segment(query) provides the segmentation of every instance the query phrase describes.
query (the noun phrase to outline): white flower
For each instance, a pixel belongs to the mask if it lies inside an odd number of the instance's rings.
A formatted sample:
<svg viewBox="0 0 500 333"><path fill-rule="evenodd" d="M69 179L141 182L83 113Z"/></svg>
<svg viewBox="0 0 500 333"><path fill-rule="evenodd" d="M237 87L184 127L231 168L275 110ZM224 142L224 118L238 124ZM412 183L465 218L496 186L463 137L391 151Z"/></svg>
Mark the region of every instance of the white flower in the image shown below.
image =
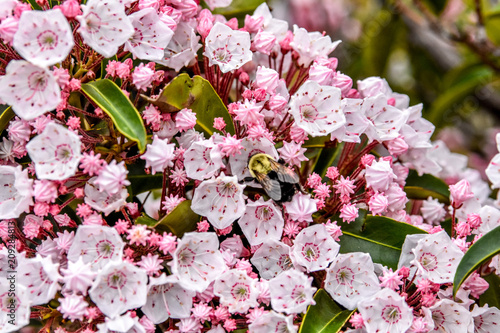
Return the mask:
<svg viewBox="0 0 500 333"><path fill-rule="evenodd" d="M284 243L276 240L266 240L253 255L250 261L256 267L259 272L261 279L269 280L275 277L284 271L294 267L290 257L290 247Z"/></svg>
<svg viewBox="0 0 500 333"><path fill-rule="evenodd" d="M361 142L360 136L364 133L369 124L369 120L367 119L361 106L362 106L363 99L358 99L344 98L341 102L341 107L346 118L346 122L343 126L336 130L331 133L331 140L336 139L341 142L352 142L357 143Z"/></svg>
<svg viewBox="0 0 500 333"><path fill-rule="evenodd" d="M15 167L11 166L0 166L0 188L2 189L0 192L0 219L18 218L20 214L29 210L29 208L33 203L33 180L28 178L27 168L23 171L20 166Z"/></svg>
<svg viewBox="0 0 500 333"><path fill-rule="evenodd" d="M155 9L151 8L146 8L129 15L129 16L135 31L133 35L125 44L125 50L130 51L134 57L154 61L161 60L164 55L164 50L169 43L174 33L165 23L161 21Z"/></svg>
<svg viewBox="0 0 500 333"><path fill-rule="evenodd" d="M206 39L205 51L204 54L208 59L211 66L218 65L223 73L225 73L240 68L246 63L252 60L252 53L250 49L250 33L243 31L235 31L223 23L217 22L212 28Z"/></svg>
<svg viewBox="0 0 500 333"><path fill-rule="evenodd" d="M177 275L179 279L179 283L183 288L199 292L203 292L218 276L225 271L227 267L224 262L221 252L219 250L219 242L216 233L200 232L185 233L183 237L178 243L177 248L173 255L172 273Z"/></svg>
<svg viewBox="0 0 500 333"><path fill-rule="evenodd" d="M23 60L11 60L6 68L6 75L0 77L0 99L5 103L11 105L13 110L18 116L24 120L32 120L48 111L54 110L61 101L61 93L55 77L47 68L40 67Z"/></svg>
<svg viewBox="0 0 500 333"><path fill-rule="evenodd" d="M179 72L181 68L185 66L189 66L194 63L198 50L202 45L198 42L200 38L196 33L190 22L180 21L170 42L165 49L163 59L157 62L175 70Z"/></svg>
<svg viewBox="0 0 500 333"><path fill-rule="evenodd" d="M110 262L98 273L97 278L89 292L90 297L104 314L112 318L123 313L127 310L143 306L146 302L147 290L147 275L145 271L127 262L120 261Z"/></svg>
<svg viewBox="0 0 500 333"><path fill-rule="evenodd" d="M249 277L245 270L233 269L226 272L216 279L214 285L214 294L220 297L220 304L228 307L229 312L233 313L237 312L242 313L246 313L251 308L258 306L257 298L258 294L256 287L256 280Z"/></svg>
<svg viewBox="0 0 500 333"><path fill-rule="evenodd" d="M305 82L291 99L289 113L293 115L296 125L312 136L323 136L332 132L342 127L347 122L341 107L341 89L329 86L321 86L315 81L309 80Z"/></svg>
<svg viewBox="0 0 500 333"><path fill-rule="evenodd" d="M150 167L153 175L157 172L162 172L168 167L173 167L174 154L175 144L171 143L169 145L168 140L161 139L155 135L152 143L147 145L146 152L140 158L146 161L146 168Z"/></svg>
<svg viewBox="0 0 500 333"><path fill-rule="evenodd" d="M42 11L23 11L19 21L19 28L14 36L13 45L16 50L23 58L36 65L46 67L63 61L68 55L72 49L74 44L72 30L67 20L59 8Z"/></svg>
<svg viewBox="0 0 500 333"><path fill-rule="evenodd" d="M444 298L428 309L432 312L432 318L434 321L434 331L438 332L468 333L474 331L474 323L472 315L468 310L458 303Z"/></svg>
<svg viewBox="0 0 500 333"><path fill-rule="evenodd" d="M13 294L11 284L12 282L8 279L2 278L0 281L0 332L19 332L21 328L29 324L30 318L30 302L27 289L19 283L15 284L15 291ZM11 309L15 309L14 320L11 315L12 314Z"/></svg>
<svg viewBox="0 0 500 333"><path fill-rule="evenodd" d="M329 234L326 229L324 224L316 224L301 230L297 236L291 249L291 257L293 262L306 268L308 272L323 270L332 262L338 253L340 247Z"/></svg>
<svg viewBox="0 0 500 333"><path fill-rule="evenodd" d="M74 175L78 167L81 157L81 142L79 137L72 131L61 125L52 122L47 125L42 133L31 140L26 146L29 156L35 164L35 169L38 179L63 180Z"/></svg>
<svg viewBox="0 0 500 333"><path fill-rule="evenodd" d="M374 271L374 265L369 254L358 252L350 252L352 253L341 254L337 256L327 270L327 275L325 281L325 289L332 297L338 303L350 310L355 309L359 301L363 299L371 296L380 290L379 281Z"/></svg>
<svg viewBox="0 0 500 333"><path fill-rule="evenodd" d="M61 273L63 274L62 280L64 283L63 291L67 292L80 293L87 296L87 291L93 283L97 273L91 270L91 263L83 263L83 257L79 257L76 262L68 261L68 267L65 269L61 269Z"/></svg>
<svg viewBox="0 0 500 333"><path fill-rule="evenodd" d="M269 288L271 295L271 304L273 309L278 312L284 312L288 314L305 312L309 305L314 305L315 303L313 296L316 290L312 285L313 278L308 276L301 272L294 269L283 272L269 281Z"/></svg>
<svg viewBox="0 0 500 333"><path fill-rule="evenodd" d="M312 199L310 194L304 194L298 191L293 197L292 201L283 204L290 218L295 221L302 222L313 222L312 215L317 211L317 199Z"/></svg>
<svg viewBox="0 0 500 333"><path fill-rule="evenodd" d="M248 241L252 246L261 244L265 241L274 240L280 240L283 232L284 220L281 211L274 205L273 201L270 200L266 202L262 197L257 201L247 203L245 213L238 221L238 223Z"/></svg>
<svg viewBox="0 0 500 333"><path fill-rule="evenodd" d="M136 333L147 333L144 327L139 321L138 316L132 317L130 311L120 316L117 316L113 318L105 317L105 323L98 324L97 327L99 329L98 333L113 333L117 332Z"/></svg>
<svg viewBox="0 0 500 333"><path fill-rule="evenodd" d="M397 333L406 332L410 327L413 321L413 316L412 309L409 307L404 298L391 289L386 288L379 291L371 297L362 299L358 304L358 310L362 316L367 333L385 332L390 333Z"/></svg>
<svg viewBox="0 0 500 333"><path fill-rule="evenodd" d="M366 117L369 121L365 133L371 141L375 140L380 142L392 140L399 136L399 131L406 122L409 116L409 111L404 112L395 107L387 104L387 96L380 94L373 97L369 97L364 100L362 106L363 111Z"/></svg>
<svg viewBox="0 0 500 333"><path fill-rule="evenodd" d="M292 42L290 42L290 46L299 53L298 64L307 68L316 57L327 57L338 45L342 41L338 40L332 43L330 36L325 36L319 32L307 32L307 30L294 25L294 37Z"/></svg>
<svg viewBox="0 0 500 333"><path fill-rule="evenodd" d="M212 137L210 140L202 140L195 142L193 142L184 154L184 164L187 176L192 179L201 180L207 179L211 177L224 166L220 149L213 141Z"/></svg>
<svg viewBox="0 0 500 333"><path fill-rule="evenodd" d="M285 333L293 333L298 332L296 328L293 324L293 316L286 316L282 314L272 311L265 313L259 317L250 324L248 328L251 333L256 333L280 332Z"/></svg>
<svg viewBox="0 0 500 333"><path fill-rule="evenodd" d="M146 303L141 309L154 324L158 324L163 322L169 318L174 318L178 319L183 318L187 318L191 315L192 300L195 295L195 292L184 288L179 285L177 275L171 275L167 276L163 273L159 278L150 277L150 282L148 288L147 299Z"/></svg>
<svg viewBox="0 0 500 333"><path fill-rule="evenodd" d="M42 258L38 253L36 258L27 258L23 255L18 258L17 276L19 284L27 287L28 296L32 306L44 304L53 299L56 293L61 287L58 282L62 279L58 272L59 265L52 262L51 257Z"/></svg>
<svg viewBox="0 0 500 333"><path fill-rule="evenodd" d="M192 211L200 215L206 216L209 222L217 229L224 229L230 225L244 214L245 210L245 202L243 194L244 185L239 184L236 176L225 176L223 172L219 177L203 181L195 190L191 206Z"/></svg>
<svg viewBox="0 0 500 333"><path fill-rule="evenodd" d="M67 254L68 260L75 262L82 258L84 263L91 263L92 270L96 271L99 269L104 267L108 262L121 260L124 243L115 228L110 227L90 225L80 225L77 230L74 240Z"/></svg>
<svg viewBox="0 0 500 333"><path fill-rule="evenodd" d="M85 197L84 202L96 210L102 212L107 216L114 211L119 211L122 207L126 205L126 198L128 197L128 193L127 188L123 187L116 193L112 195L109 194L105 191L100 191L95 184L96 177L94 177L87 181L84 189Z"/></svg>
<svg viewBox="0 0 500 333"><path fill-rule="evenodd" d="M486 303L483 307L479 307L476 303L471 313L473 317L474 325L474 332L481 333L495 332L499 330L500 322L500 310L494 306L489 308Z"/></svg>
<svg viewBox="0 0 500 333"><path fill-rule="evenodd" d="M116 54L118 48L128 40L134 33L134 28L128 16L126 15L124 5L117 0L89 0L85 5L81 5L83 11L82 15L76 17L80 24L78 32L82 37L85 43L91 47L97 52L108 58Z"/></svg>

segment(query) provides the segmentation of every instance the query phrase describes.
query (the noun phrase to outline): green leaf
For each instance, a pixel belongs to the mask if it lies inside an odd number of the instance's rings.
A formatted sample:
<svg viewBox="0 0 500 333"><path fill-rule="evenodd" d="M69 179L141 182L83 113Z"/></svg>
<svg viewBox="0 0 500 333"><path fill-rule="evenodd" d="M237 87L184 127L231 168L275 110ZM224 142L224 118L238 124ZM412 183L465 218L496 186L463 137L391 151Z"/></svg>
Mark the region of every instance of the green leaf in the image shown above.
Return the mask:
<svg viewBox="0 0 500 333"><path fill-rule="evenodd" d="M136 219L135 223L145 225L154 228L158 223L158 221L144 213L142 213L141 216Z"/></svg>
<svg viewBox="0 0 500 333"><path fill-rule="evenodd" d="M365 210L359 210L359 218L349 224L342 224L342 230L343 234L340 238L340 253L359 252L365 252L371 255L373 262L379 263L385 265L390 268L397 269L397 266L401 252L402 246L407 235L412 234L426 233L426 232L409 224L397 221L386 217L367 215Z"/></svg>
<svg viewBox="0 0 500 333"><path fill-rule="evenodd" d="M12 110L13 109L9 106L1 113L0 118L0 134L2 133L4 129L6 129L11 119L14 118L15 114Z"/></svg>
<svg viewBox="0 0 500 333"><path fill-rule="evenodd" d="M332 142L330 140L330 135L326 136L314 137L309 137L309 139L302 144L302 147L305 148L323 148L328 142Z"/></svg>
<svg viewBox="0 0 500 333"><path fill-rule="evenodd" d="M484 263L496 255L500 253L500 242L498 241L500 238L500 226L487 233L474 243L467 251L458 265L454 279L453 290L454 296L467 277Z"/></svg>
<svg viewBox="0 0 500 333"><path fill-rule="evenodd" d="M144 152L146 147L146 131L141 116L129 99L115 83L108 79L103 79L87 83L82 85L81 89L84 93L88 97L111 118L119 132L130 140L137 142L140 152Z"/></svg>
<svg viewBox="0 0 500 333"><path fill-rule="evenodd" d="M325 175L329 167L332 166L338 155L341 152L340 145L339 145L335 147L323 148L320 154L314 167L314 171L318 174L323 178Z"/></svg>
<svg viewBox="0 0 500 333"><path fill-rule="evenodd" d="M28 0L28 1L31 6L33 10L42 10L42 8L37 4L36 0Z"/></svg>
<svg viewBox="0 0 500 333"><path fill-rule="evenodd" d="M407 194L407 197L411 199L424 200L428 198L429 196L438 199L439 201L448 205L450 203L449 198L450 194L448 185L440 179L431 175L427 174L420 176L418 174L415 170L410 170L404 189Z"/></svg>
<svg viewBox="0 0 500 333"><path fill-rule="evenodd" d="M336 333L343 327L354 311L344 310L334 301L324 289L319 289L316 293L314 297L316 304L313 306L309 306L300 326L299 333Z"/></svg>
<svg viewBox="0 0 500 333"><path fill-rule="evenodd" d="M233 122L226 107L210 83L210 82L199 76L195 76L191 79L188 74L184 73L173 79L165 88L159 97L156 103L162 103L166 108L170 108L174 107L178 110L185 108L190 108L196 114L197 120L196 130L201 131L211 136L215 130L212 125L215 117L222 117L226 124L226 132L234 135L234 129Z"/></svg>
<svg viewBox="0 0 500 333"><path fill-rule="evenodd" d="M236 17L236 18L240 19L244 18L246 14L252 14L257 7L261 4L265 2L265 0L233 0L230 6L222 8L218 8L214 9L213 14L220 14L225 16L228 18Z"/></svg>
<svg viewBox="0 0 500 333"><path fill-rule="evenodd" d="M197 224L200 220L200 216L195 213L191 210L191 200L185 200L178 205L174 210L167 215L161 219L155 227L158 231L165 232L171 232L178 237L182 237L185 232L189 232L195 230Z"/></svg>
<svg viewBox="0 0 500 333"><path fill-rule="evenodd" d="M500 277L494 273L487 276L483 277L489 284L489 288L480 296L479 300L479 304L481 307L487 304L491 307L494 306L500 309Z"/></svg>
<svg viewBox="0 0 500 333"><path fill-rule="evenodd" d="M445 114L454 108L467 96L472 93L480 87L485 85L491 81L493 77L493 74L491 69L485 66L472 66L468 65L464 68L457 69L458 73L453 71L446 75L454 76L452 80L445 78L447 82L452 82L451 86L445 86L441 94L439 94L432 104L429 115L428 120L438 127L445 119L444 118Z"/></svg>
<svg viewBox="0 0 500 333"><path fill-rule="evenodd" d="M128 166L128 170L129 172L127 178L131 183L129 186L131 194L135 196L142 193L156 189L161 189L163 184L163 173L157 173L154 175L145 173L145 160L138 160L137 162Z"/></svg>

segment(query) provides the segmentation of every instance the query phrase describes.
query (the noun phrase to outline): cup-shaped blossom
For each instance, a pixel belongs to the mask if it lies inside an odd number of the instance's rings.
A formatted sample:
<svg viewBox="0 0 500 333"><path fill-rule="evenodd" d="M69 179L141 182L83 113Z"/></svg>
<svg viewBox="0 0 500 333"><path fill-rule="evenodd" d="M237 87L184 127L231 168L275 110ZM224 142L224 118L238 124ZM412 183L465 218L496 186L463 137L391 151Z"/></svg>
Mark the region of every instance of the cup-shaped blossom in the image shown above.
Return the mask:
<svg viewBox="0 0 500 333"><path fill-rule="evenodd" d="M184 164L187 176L193 179L202 180L212 177L223 165L221 151L211 138L210 140L202 140L192 143L191 145L184 154Z"/></svg>
<svg viewBox="0 0 500 333"><path fill-rule="evenodd" d="M156 10L152 8L146 8L129 15L129 17L134 29L134 33L125 44L125 50L130 51L136 58L154 61L163 59L164 53L164 49L169 43L174 33L159 17Z"/></svg>
<svg viewBox="0 0 500 333"><path fill-rule="evenodd" d="M203 292L220 274L224 272L227 268L222 255L219 249L219 242L216 234L208 232L193 232L186 233L178 243L177 247L173 255L172 269L172 273L177 275L179 279L179 283L183 288L199 292Z"/></svg>
<svg viewBox="0 0 500 333"><path fill-rule="evenodd" d="M290 257L290 247L284 243L276 240L266 240L255 252L250 260L253 265L258 269L261 278L267 280L274 278L282 272L289 269L293 268L294 266Z"/></svg>
<svg viewBox="0 0 500 333"><path fill-rule="evenodd" d="M375 273L373 261L368 253L352 252L351 253L341 254L337 256L327 270L327 275L325 281L325 289L331 296L334 300L346 308L352 310L356 308L358 302L363 299L371 296L380 290L379 281Z"/></svg>
<svg viewBox="0 0 500 333"><path fill-rule="evenodd" d="M187 22L180 21L170 42L165 49L163 59L157 62L162 64L179 72L181 68L193 64L196 58L197 52L202 45L199 43L200 37L195 32L194 28Z"/></svg>
<svg viewBox="0 0 500 333"><path fill-rule="evenodd" d="M236 176L225 176L223 172L219 177L204 181L196 188L191 205L191 209L199 215L206 216L209 222L217 229L224 229L230 225L244 214L245 210L245 202L243 194L244 185L239 184Z"/></svg>
<svg viewBox="0 0 500 333"><path fill-rule="evenodd" d="M500 324L500 310L495 306L490 307L486 304L480 308L476 303L471 313L473 317L474 325L474 332L493 332L497 331Z"/></svg>
<svg viewBox="0 0 500 333"><path fill-rule="evenodd" d="M258 245L269 240L277 240L281 239L283 230L284 220L281 211L277 209L272 200L266 202L262 197L257 201L247 203L245 213L238 221L243 233L246 237L251 246Z"/></svg>
<svg viewBox="0 0 500 333"><path fill-rule="evenodd" d="M81 141L77 134L63 126L52 122L47 125L42 133L31 140L26 146L29 156L35 164L35 171L39 179L63 180L74 175L78 167L81 157Z"/></svg>
<svg viewBox="0 0 500 333"><path fill-rule="evenodd" d="M313 298L316 288L311 286L313 278L295 269L291 269L284 272L269 281L269 288L271 296L271 304L273 309L278 312L284 312L288 314L305 312L308 306L316 304Z"/></svg>
<svg viewBox="0 0 500 333"><path fill-rule="evenodd" d="M282 314L271 311L265 313L260 316L250 324L248 328L250 332L255 333L281 332L287 332L292 333L297 331L293 324L293 316L286 316Z"/></svg>
<svg viewBox="0 0 500 333"><path fill-rule="evenodd" d="M74 45L72 29L67 20L59 8L42 11L26 11L22 12L19 22L19 28L14 36L13 45L16 50L23 58L36 65L46 67L61 62L68 56Z"/></svg>
<svg viewBox="0 0 500 333"><path fill-rule="evenodd" d="M312 215L317 211L317 199L312 199L310 194L304 194L300 192L293 196L292 201L284 203L286 211L291 219L300 222L313 222Z"/></svg>
<svg viewBox="0 0 500 333"><path fill-rule="evenodd" d="M332 42L330 36L326 36L319 32L308 32L305 28L300 28L295 24L293 32L294 36L293 40L290 44L294 50L298 52L299 56L298 60L298 64L307 67L310 65L313 60L319 57L326 57L342 42L339 40Z"/></svg>
<svg viewBox="0 0 500 333"><path fill-rule="evenodd" d="M372 296L361 300L358 304L358 310L362 316L368 333L382 332L395 333L406 332L410 327L413 321L413 316L412 309L409 307L404 298L391 289L386 288L379 291Z"/></svg>
<svg viewBox="0 0 500 333"><path fill-rule="evenodd" d="M131 184L127 179L128 170L126 169L124 161L117 163L115 159L112 162L102 168L99 173L98 177L94 180L94 184L98 185L99 191L105 191L111 195L118 193L122 190L124 186L127 186Z"/></svg>
<svg viewBox="0 0 500 333"><path fill-rule="evenodd" d="M143 306L146 302L147 292L147 275L145 271L125 261L118 261L114 262L110 262L100 270L96 279L89 292L90 297L94 303L98 306L102 313L112 318L123 313L127 310Z"/></svg>
<svg viewBox="0 0 500 333"><path fill-rule="evenodd" d="M11 60L6 68L6 75L0 77L0 99L5 103L11 105L13 110L18 116L24 120L32 120L48 111L54 110L61 101L61 91L56 79L52 73L47 69L23 60Z"/></svg>
<svg viewBox="0 0 500 333"><path fill-rule="evenodd" d="M146 152L140 158L146 161L146 168L151 167L151 171L153 175L157 172L162 172L168 167L173 167L174 154L175 144L171 143L169 144L167 139L162 139L155 135L152 143L147 145Z"/></svg>
<svg viewBox="0 0 500 333"><path fill-rule="evenodd" d="M12 292L13 289L9 280L2 278L0 282L0 330L3 332L19 332L21 328L28 324L30 320L30 300L29 300L27 288L19 284L15 285L15 292ZM13 321L11 309L14 309L15 318Z"/></svg>
<svg viewBox="0 0 500 333"><path fill-rule="evenodd" d="M104 267L108 262L121 260L124 243L115 228L103 226L89 225L80 225L77 230L74 240L68 252L67 256L70 261L77 262L81 256L84 263L91 263L92 270L96 271L99 269Z"/></svg>
<svg viewBox="0 0 500 333"><path fill-rule="evenodd" d="M216 279L214 285L214 294L220 297L220 304L228 307L229 312L233 313L237 312L242 313L246 313L249 309L257 306L258 304L257 300L258 292L256 285L256 280L248 276L247 272L245 270L233 269L226 272Z"/></svg>
<svg viewBox="0 0 500 333"><path fill-rule="evenodd" d="M447 299L442 299L428 309L432 312L432 318L434 322L434 331L439 332L467 333L470 332L482 332L474 330L474 321L471 312L461 304Z"/></svg>
<svg viewBox="0 0 500 333"><path fill-rule="evenodd" d="M163 273L159 278L151 277L148 287L147 299L146 303L141 309L154 324L158 324L163 322L169 318L174 318L178 319L183 318L187 318L191 315L192 300L195 295L194 291L186 289L179 285L177 276L173 275L167 276Z"/></svg>
<svg viewBox="0 0 500 333"><path fill-rule="evenodd" d="M369 121L365 115L364 111L361 106L362 106L363 100L361 99L349 98L344 98L341 102L341 106L343 111L346 118L346 122L343 126L336 130L331 133L331 140L337 139L338 141L345 142L349 142L358 143L361 141L360 136L364 133L366 129L369 125Z"/></svg>
<svg viewBox="0 0 500 333"><path fill-rule="evenodd" d="M223 73L225 73L240 68L246 63L252 60L252 53L250 49L250 34L245 31L237 31L232 29L223 23L217 22L212 28L206 39L205 51L204 54L208 59L211 66L218 65Z"/></svg>
<svg viewBox="0 0 500 333"><path fill-rule="evenodd" d="M50 256L43 258L38 254L35 258L27 258L23 255L18 260L17 274L19 284L27 287L28 296L32 306L44 304L50 301L61 287L59 283L61 277L58 272L59 264L53 263Z"/></svg>
<svg viewBox="0 0 500 333"><path fill-rule="evenodd" d="M327 231L324 224L316 224L302 229L297 236L291 249L291 257L293 262L306 268L308 272L311 272L325 269L332 262L339 252L340 246Z"/></svg>
<svg viewBox="0 0 500 333"><path fill-rule="evenodd" d="M134 28L129 17L126 15L123 3L117 0L88 0L85 5L81 5L83 13L76 18L80 24L78 31L85 43L97 52L108 58L116 54L118 48L128 40L134 33Z"/></svg>
<svg viewBox="0 0 500 333"><path fill-rule="evenodd" d="M346 119L341 107L341 92L339 88L328 86L322 86L311 80L305 82L291 99L289 113L293 115L296 125L301 128L307 133L312 136L324 136L342 127L346 123Z"/></svg>
<svg viewBox="0 0 500 333"><path fill-rule="evenodd" d="M17 218L22 213L29 210L29 208L33 203L33 180L29 179L27 169L22 170L21 166L13 167L15 166L0 166L0 187L3 191L0 191L0 219L4 219Z"/></svg>
<svg viewBox="0 0 500 333"><path fill-rule="evenodd" d="M417 267L418 274L427 279L435 283L449 283L453 282L456 270L464 254L460 249L450 238L444 230L438 233L427 235L419 240L412 252L415 258L410 262Z"/></svg>
<svg viewBox="0 0 500 333"><path fill-rule="evenodd" d="M94 183L96 177L92 177L86 184L84 189L85 193L85 203L96 210L103 212L107 217L111 212L120 210L124 206L127 204L126 199L128 196L128 192L126 188L122 187L120 191L112 195L109 194L105 191L100 191Z"/></svg>
<svg viewBox="0 0 500 333"><path fill-rule="evenodd" d="M397 138L402 127L406 122L409 116L409 112L405 112L393 106L387 104L387 96L380 94L376 96L367 98L363 101L362 108L365 115L368 120L368 125L365 131L365 133L368 137L370 141L375 140L380 142L387 141Z"/></svg>

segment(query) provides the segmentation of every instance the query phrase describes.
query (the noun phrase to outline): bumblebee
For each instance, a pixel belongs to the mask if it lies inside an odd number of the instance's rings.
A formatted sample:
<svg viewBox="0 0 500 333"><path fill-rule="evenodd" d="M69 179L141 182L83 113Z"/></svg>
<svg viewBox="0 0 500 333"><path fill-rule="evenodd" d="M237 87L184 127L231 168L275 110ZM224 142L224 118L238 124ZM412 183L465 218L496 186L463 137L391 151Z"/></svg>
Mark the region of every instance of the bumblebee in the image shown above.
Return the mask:
<svg viewBox="0 0 500 333"><path fill-rule="evenodd" d="M248 168L251 175L255 179L260 183L269 197L278 203L291 201L294 195L297 191L301 191L301 188L298 175L295 172L284 165L276 161L269 155L262 153L257 153L249 158Z"/></svg>

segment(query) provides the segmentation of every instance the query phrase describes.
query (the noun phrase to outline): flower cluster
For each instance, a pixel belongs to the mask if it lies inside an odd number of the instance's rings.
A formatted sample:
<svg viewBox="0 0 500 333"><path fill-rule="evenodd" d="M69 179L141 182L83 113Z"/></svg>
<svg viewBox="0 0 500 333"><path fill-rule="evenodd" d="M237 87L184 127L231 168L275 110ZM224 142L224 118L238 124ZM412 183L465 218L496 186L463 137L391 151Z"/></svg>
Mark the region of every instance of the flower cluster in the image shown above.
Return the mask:
<svg viewBox="0 0 500 333"><path fill-rule="evenodd" d="M343 332L495 332L500 319L497 307L479 306L479 298L488 288L488 282L475 271L453 296L452 283L460 260L471 245L500 224L500 203L489 198L490 188L477 171L467 168L467 157L450 152L442 142L431 142L434 126L422 117L422 105L410 106L409 96L394 92L383 78L369 77L354 84L351 78L337 70L338 60L330 56L340 42L320 33L306 30L273 17L265 2L242 22L211 13L214 8L230 6L231 0L209 0L201 4L194 0L87 0L66 0L54 7L53 2L37 1L40 11L19 0L4 0L0 12L0 102L9 106L2 117L9 117L0 145L0 236L3 242L0 248L0 332L15 332L35 320L43 330L58 332L199 332L222 333L243 329L252 332L297 332L307 310L314 308L316 291L323 288L341 308L352 311ZM383 261L378 249L350 246L342 230L359 230L367 216L414 230L401 240L399 261ZM451 197L412 195L405 186L410 176L414 179L424 174L447 181ZM495 156L486 172L494 187L500 187L500 156ZM109 109L107 101L123 101L118 106L140 111L140 120ZM147 135L147 146L142 149L133 133L138 125ZM249 161L256 153L266 157L257 175ZM15 291L12 295L4 266L16 272ZM482 268L500 273L498 258ZM446 232L443 221L451 217L451 229ZM16 307L14 319L9 315L11 303ZM96 83L108 82L106 90ZM392 257L397 246L388 247ZM185 77L194 79L178 85Z"/></svg>

